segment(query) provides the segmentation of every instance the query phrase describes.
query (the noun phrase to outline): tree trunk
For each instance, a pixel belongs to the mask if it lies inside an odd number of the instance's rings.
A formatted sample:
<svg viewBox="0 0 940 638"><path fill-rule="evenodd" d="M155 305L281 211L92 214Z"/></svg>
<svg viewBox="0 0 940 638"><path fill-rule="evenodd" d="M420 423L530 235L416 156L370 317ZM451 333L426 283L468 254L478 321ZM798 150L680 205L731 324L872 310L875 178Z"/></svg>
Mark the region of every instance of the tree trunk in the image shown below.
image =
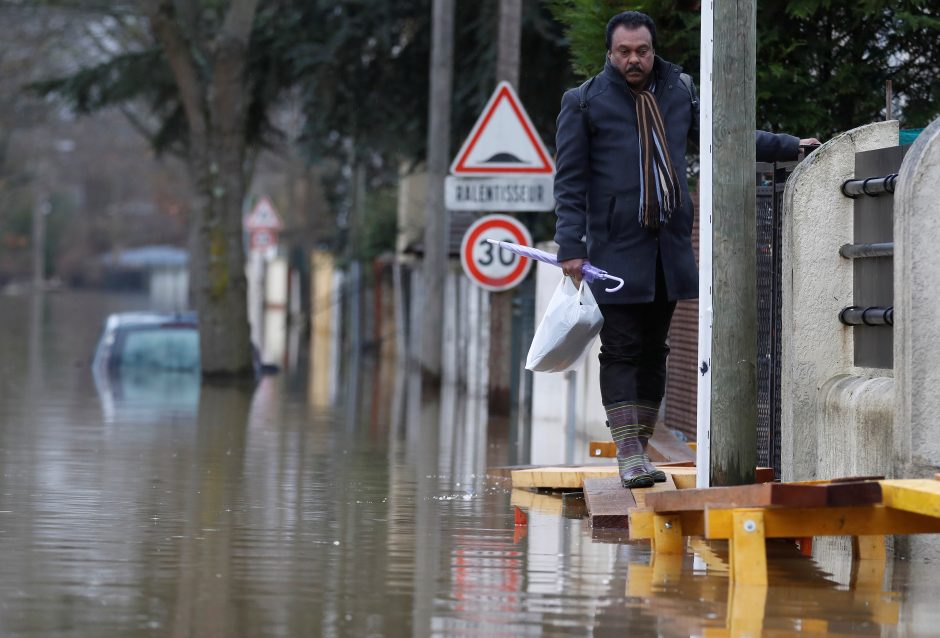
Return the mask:
<svg viewBox="0 0 940 638"><path fill-rule="evenodd" d="M241 171L213 171L214 167L226 165L224 161L214 162L210 158L219 156L219 148L210 153L195 155L190 162L192 174L197 176L197 203L190 235L190 294L199 318L202 374L207 377L239 377L253 375L247 304L247 289L241 217L245 186Z"/></svg>
<svg viewBox="0 0 940 638"><path fill-rule="evenodd" d="M156 40L160 43L174 76L185 111L189 130L189 160L191 173L196 183L196 207L190 235L190 293L199 319L202 374L207 377L245 377L253 374L247 306L247 288L242 229L242 206L247 186L245 125L247 94L245 71L249 40L258 0L232 0L223 23L212 37L213 41L209 70L201 72L196 60L196 44L187 38L187 33L196 33L195 25L182 26L191 14L177 11L174 0L162 0L149 5L149 15Z"/></svg>

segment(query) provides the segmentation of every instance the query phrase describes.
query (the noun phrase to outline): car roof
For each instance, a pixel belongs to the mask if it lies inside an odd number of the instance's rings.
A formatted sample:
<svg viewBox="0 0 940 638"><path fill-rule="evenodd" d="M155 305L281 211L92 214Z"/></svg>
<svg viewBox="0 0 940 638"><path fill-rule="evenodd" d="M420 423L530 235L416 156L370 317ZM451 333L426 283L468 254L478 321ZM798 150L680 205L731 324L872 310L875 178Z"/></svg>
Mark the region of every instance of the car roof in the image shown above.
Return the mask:
<svg viewBox="0 0 940 638"><path fill-rule="evenodd" d="M181 312L133 312L115 313L108 316L106 323L106 329L110 330L157 325L168 323L197 325L197 314L193 311L185 311Z"/></svg>

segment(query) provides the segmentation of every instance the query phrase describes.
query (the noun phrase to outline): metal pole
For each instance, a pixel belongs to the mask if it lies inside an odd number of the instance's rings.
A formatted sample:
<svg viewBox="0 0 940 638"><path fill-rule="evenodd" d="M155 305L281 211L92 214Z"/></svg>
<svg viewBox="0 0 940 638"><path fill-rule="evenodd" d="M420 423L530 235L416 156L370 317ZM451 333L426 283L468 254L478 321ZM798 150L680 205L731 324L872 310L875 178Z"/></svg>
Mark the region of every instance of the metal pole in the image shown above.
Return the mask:
<svg viewBox="0 0 940 638"><path fill-rule="evenodd" d="M424 295L425 303L422 322L422 369L428 378L435 381L440 380L443 331L443 288L448 255L448 219L444 204L444 180L448 169L453 71L453 47L455 0L432 0L432 45L430 67L429 112L427 166L427 185L426 222L424 238Z"/></svg>
<svg viewBox="0 0 940 638"><path fill-rule="evenodd" d="M757 354L756 269L756 197L754 176L755 156L754 134L756 119L756 1L715 0L714 4L712 181L713 185L713 314L712 397L710 448L710 484L716 486L754 483L756 462L756 362Z"/></svg>
<svg viewBox="0 0 940 638"><path fill-rule="evenodd" d="M845 244L839 248L839 252L842 257L849 259L857 259L894 256L894 242L883 242L881 243Z"/></svg>
<svg viewBox="0 0 940 638"><path fill-rule="evenodd" d="M701 4L700 105L700 123L699 240L699 311L697 421L697 444L696 449L697 487L702 488L710 486L710 438L711 404L712 296L712 97L713 2L707 1Z"/></svg>

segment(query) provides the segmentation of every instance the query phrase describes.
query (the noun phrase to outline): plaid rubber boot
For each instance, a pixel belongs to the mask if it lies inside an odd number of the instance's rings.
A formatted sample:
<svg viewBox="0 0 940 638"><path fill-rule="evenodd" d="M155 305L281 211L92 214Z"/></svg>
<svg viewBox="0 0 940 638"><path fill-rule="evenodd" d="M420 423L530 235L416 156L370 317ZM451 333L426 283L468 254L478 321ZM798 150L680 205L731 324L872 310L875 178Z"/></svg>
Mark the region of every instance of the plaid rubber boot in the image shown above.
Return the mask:
<svg viewBox="0 0 940 638"><path fill-rule="evenodd" d="M666 473L656 468L650 460L647 454L648 443L654 432L657 421L659 410L659 403L647 402L638 402L636 409L639 428L639 439L642 447L644 466L647 471L655 482L666 482Z"/></svg>
<svg viewBox="0 0 940 638"><path fill-rule="evenodd" d="M605 406L612 438L616 446L619 472L622 485L626 488L652 487L654 480L646 470L644 462L644 453L639 437L639 427L635 403L624 402Z"/></svg>

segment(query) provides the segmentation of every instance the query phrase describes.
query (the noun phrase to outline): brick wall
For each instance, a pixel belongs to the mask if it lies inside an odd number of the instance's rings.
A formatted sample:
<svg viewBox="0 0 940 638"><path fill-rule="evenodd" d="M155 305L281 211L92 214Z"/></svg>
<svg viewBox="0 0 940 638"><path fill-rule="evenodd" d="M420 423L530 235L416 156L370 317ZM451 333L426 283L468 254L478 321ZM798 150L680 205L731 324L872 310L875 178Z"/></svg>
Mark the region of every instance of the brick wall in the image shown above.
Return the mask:
<svg viewBox="0 0 940 638"><path fill-rule="evenodd" d="M681 431L694 440L696 433L698 347L698 299L679 301L674 315L669 336L671 351L667 363L667 378L665 422L668 426ZM699 237L698 193L692 193L694 209L694 221L692 235L693 248L698 259Z"/></svg>

